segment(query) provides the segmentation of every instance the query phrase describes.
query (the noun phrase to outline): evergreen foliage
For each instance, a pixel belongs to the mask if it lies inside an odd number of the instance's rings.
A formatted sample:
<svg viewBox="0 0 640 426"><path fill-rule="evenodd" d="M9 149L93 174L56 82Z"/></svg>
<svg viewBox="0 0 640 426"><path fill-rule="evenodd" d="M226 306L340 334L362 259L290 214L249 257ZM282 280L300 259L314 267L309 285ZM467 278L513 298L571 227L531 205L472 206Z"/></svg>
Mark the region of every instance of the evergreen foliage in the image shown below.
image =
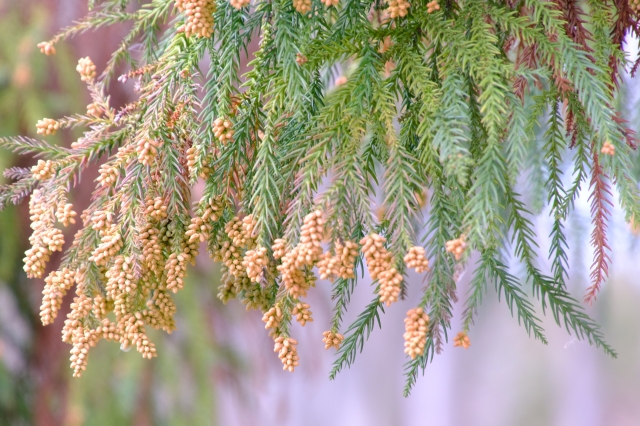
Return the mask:
<svg viewBox="0 0 640 426"><path fill-rule="evenodd" d="M407 293L405 256L416 246L424 246L430 267L419 306L429 315L429 327L422 340L412 340L423 352L406 362L407 394L434 354L441 352L450 332L457 279L473 253L479 254L463 314L462 347L488 284L493 286L529 334L546 343L534 306L550 309L557 323L615 356L596 324L567 291L568 262L565 223L582 188L590 194L595 255L586 302L592 302L607 276L609 262L607 228L614 188L631 225L640 217L640 196L632 171L635 136L613 105L622 72L639 68L626 60L622 47L626 36L639 34L636 10L626 1L525 0L416 2L352 0L334 2L276 0L272 1L154 0L143 2L90 0L88 17L39 46L45 54L55 53L55 43L89 30L130 21L131 29L100 75L85 57L77 67L93 98L86 113L38 123L38 132L46 136L59 129L82 127L85 134L69 148L25 137L0 138L0 147L44 159L31 169L8 169L4 176L15 181L0 188L0 208L30 196L34 232L24 268L30 277L42 277L50 252L63 249L57 224L73 221L67 198L89 164L102 162L91 206L80 215L82 227L66 250L62 267L47 278L45 315L54 315L71 278L77 283L72 312L65 323L64 340L72 344L72 366L78 376L86 366L87 349L103 338L134 346L146 357L155 356L155 348L145 334L145 325L172 331L175 309L170 294L182 288L187 263L194 262L201 242L225 270L219 296L224 301L237 297L249 308L263 310L285 370L297 366L296 342L290 335L291 312L315 282L314 266L333 280L334 315L329 336L341 345L330 378L352 363L387 306ZM529 208L518 191L522 187L541 195L553 220L549 272L542 269L531 218L542 206ZM341 335L343 315L366 265L378 295ZM133 79L140 99L117 110L109 104L108 87ZM191 208L191 190L198 181L205 183L203 198ZM522 281L508 270L510 258L522 264L526 273ZM525 179L540 174L527 189ZM356 242L367 249L348 251ZM125 67L128 71L114 82L117 72ZM248 56L248 72L239 71ZM329 241L324 254L320 241Z"/></svg>

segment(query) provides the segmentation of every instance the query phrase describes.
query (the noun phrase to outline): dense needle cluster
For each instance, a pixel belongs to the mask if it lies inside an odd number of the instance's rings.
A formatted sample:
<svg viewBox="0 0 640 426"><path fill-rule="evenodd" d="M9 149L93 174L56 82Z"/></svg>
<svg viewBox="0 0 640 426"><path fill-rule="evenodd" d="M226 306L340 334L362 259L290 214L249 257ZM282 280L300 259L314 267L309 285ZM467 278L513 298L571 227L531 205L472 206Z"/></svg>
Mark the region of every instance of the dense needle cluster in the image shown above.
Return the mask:
<svg viewBox="0 0 640 426"><path fill-rule="evenodd" d="M611 200L618 200L632 229L640 216L640 198L634 152L637 142L625 111L616 111L616 92L627 83L623 72L637 73L640 60L629 64L622 49L628 36L638 36L638 1L574 2L531 0L512 2L386 0L381 3L322 0L323 8L307 0L280 3L257 0L199 0L143 1L141 7L128 8L129 0L94 1L87 17L37 47L46 55L55 54L57 43L91 29L128 22L132 28L102 71L87 56L76 67L92 98L85 112L36 122L37 133L45 140L18 137L0 138L0 147L35 156L33 168L9 168L4 175L14 182L0 186L0 208L28 198L32 232L23 268L30 279L44 277L52 254L68 243L59 266L47 275L41 310L42 323L50 324L60 310L64 293L76 290L62 338L71 345L71 365L77 377L86 369L89 351L101 338L138 351L146 359L157 354L146 332L151 328L170 332L176 327L174 294L188 284L188 269L205 249L222 270L217 296L225 303L237 298L246 308L260 311L285 370L293 371L299 362L293 331L313 319L304 298L317 286L331 286L332 317L322 338L326 347L338 349L330 377L352 364L386 309L403 297L421 299L405 320L406 392L450 336L459 275L465 269L472 280L462 308L463 332L453 339L456 346L469 347L468 333L487 288L495 288L530 335L546 343L536 307L544 306L573 333L615 356L599 328L567 290L569 240L566 232L578 193L589 193L594 260L585 300L592 303L606 279L610 262L608 233ZM373 281L371 301L350 325L342 324L365 267ZM91 163L100 169L93 194L77 215L73 208L75 187ZM540 253L531 218L543 210L552 219L549 253ZM110 105L109 88L132 80L136 99L118 109ZM83 135L67 147L48 140L60 130L83 127ZM404 280L409 269L424 274L424 286ZM66 236L62 228L81 221L78 233ZM192 191L202 194L194 205Z"/></svg>

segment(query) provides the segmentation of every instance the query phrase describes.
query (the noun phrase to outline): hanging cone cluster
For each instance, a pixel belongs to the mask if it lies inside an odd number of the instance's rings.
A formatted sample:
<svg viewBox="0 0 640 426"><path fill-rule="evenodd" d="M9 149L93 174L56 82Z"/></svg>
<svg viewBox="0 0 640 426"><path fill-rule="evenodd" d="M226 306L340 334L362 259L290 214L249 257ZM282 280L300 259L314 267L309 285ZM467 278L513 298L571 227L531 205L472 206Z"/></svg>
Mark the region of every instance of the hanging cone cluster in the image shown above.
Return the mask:
<svg viewBox="0 0 640 426"><path fill-rule="evenodd" d="M49 118L45 118L38 121L36 125L37 130L37 134L42 135L54 135L60 127L60 123L57 121Z"/></svg>
<svg viewBox="0 0 640 426"><path fill-rule="evenodd" d="M311 10L311 0L293 0L293 5L294 7L300 14L305 15Z"/></svg>
<svg viewBox="0 0 640 426"><path fill-rule="evenodd" d="M388 5L388 12L391 19L400 17L404 17L408 14L408 10L410 6L409 2L405 0L386 0Z"/></svg>
<svg viewBox="0 0 640 426"><path fill-rule="evenodd" d="M467 247L467 244L465 240L465 235L461 235L459 238L449 241L447 241L445 247L446 251L453 254L456 260L460 260L464 254Z"/></svg>
<svg viewBox="0 0 640 426"><path fill-rule="evenodd" d="M161 147L161 142L145 138L143 138L138 141L136 149L139 163L149 167L157 155L157 148Z"/></svg>
<svg viewBox="0 0 640 426"><path fill-rule="evenodd" d="M43 297L40 309L40 316L43 325L51 324L56 318L62 303L62 299L75 283L75 273L66 268L61 269L63 270L51 272L45 279L45 286L43 290Z"/></svg>
<svg viewBox="0 0 640 426"><path fill-rule="evenodd" d="M228 119L224 118L217 118L212 125L214 136L219 140L222 145L226 145L233 140L234 131L232 122Z"/></svg>
<svg viewBox="0 0 640 426"><path fill-rule="evenodd" d="M334 347L336 350L339 349L344 339L344 337L342 334L331 331L325 331L323 334L323 343L325 343L325 349L330 349L328 348Z"/></svg>
<svg viewBox="0 0 640 426"><path fill-rule="evenodd" d="M250 5L250 1L252 0L229 0L230 5L236 9L239 10Z"/></svg>
<svg viewBox="0 0 640 426"><path fill-rule="evenodd" d="M429 323L429 317L422 308L418 307L408 311L405 320L404 346L405 346L404 352L413 359L419 356L423 355L426 342Z"/></svg>
<svg viewBox="0 0 640 426"><path fill-rule="evenodd" d="M461 347L465 349L467 349L471 346L470 340L466 332L459 332L454 339L454 347Z"/></svg>
<svg viewBox="0 0 640 426"><path fill-rule="evenodd" d="M55 170L53 164L50 160L38 160L38 163L31 168L31 172L34 178L42 181L46 180L50 178L55 174Z"/></svg>
<svg viewBox="0 0 640 426"><path fill-rule="evenodd" d="M175 4L179 11L186 16L186 23L177 30L184 33L186 37L190 37L194 35L198 37L209 38L213 33L214 21L213 14L216 9L215 1L211 0L176 0Z"/></svg>
<svg viewBox="0 0 640 426"><path fill-rule="evenodd" d="M397 301L400 294L403 277L392 265L392 255L386 249L384 245L387 240L383 237L375 233L363 238L360 242L362 249L361 249L366 261L368 271L373 280L377 280L380 287L379 289L380 301L388 306Z"/></svg>
<svg viewBox="0 0 640 426"><path fill-rule="evenodd" d="M295 339L282 336L280 336L275 339L274 352L277 352L280 359L283 365L283 370L287 370L292 373L298 364L299 358L297 354L297 345L298 343Z"/></svg>
<svg viewBox="0 0 640 426"><path fill-rule="evenodd" d="M334 279L337 277L344 279L351 279L355 278L355 262L358 255L358 245L352 241L347 241L343 244L337 240L334 245L335 256L328 252L323 253L317 265L321 279Z"/></svg>
<svg viewBox="0 0 640 426"><path fill-rule="evenodd" d="M407 254L405 255L404 260L406 267L414 269L418 273L422 273L429 270L429 262L426 257L426 253L424 248L420 246L415 246L410 248Z"/></svg>
<svg viewBox="0 0 640 426"><path fill-rule="evenodd" d="M267 249L263 247L259 247L255 249L247 251L244 257L243 266L246 270L247 275L252 282L258 282L262 279L264 270L268 266Z"/></svg>
<svg viewBox="0 0 640 426"><path fill-rule="evenodd" d="M61 251L64 244L64 237L61 231L54 227L55 219L52 206L49 201L45 198L40 190L36 189L31 196L29 204L29 209L31 225L33 232L29 239L31 246L25 253L24 263L25 261L24 269L28 278L38 278L42 277L48 261L52 252L57 251Z"/></svg>
<svg viewBox="0 0 640 426"><path fill-rule="evenodd" d="M611 156L615 155L615 146L609 142L607 141L605 141L601 149L601 153L607 155Z"/></svg>
<svg viewBox="0 0 640 426"><path fill-rule="evenodd" d="M96 76L96 66L89 57L79 59L78 64L76 68L77 72L79 73L82 81L88 83L92 83Z"/></svg>
<svg viewBox="0 0 640 426"><path fill-rule="evenodd" d="M292 315L296 316L296 321L300 323L303 327L307 322L313 322L312 313L310 310L310 305L302 302L298 302L295 306L292 311Z"/></svg>

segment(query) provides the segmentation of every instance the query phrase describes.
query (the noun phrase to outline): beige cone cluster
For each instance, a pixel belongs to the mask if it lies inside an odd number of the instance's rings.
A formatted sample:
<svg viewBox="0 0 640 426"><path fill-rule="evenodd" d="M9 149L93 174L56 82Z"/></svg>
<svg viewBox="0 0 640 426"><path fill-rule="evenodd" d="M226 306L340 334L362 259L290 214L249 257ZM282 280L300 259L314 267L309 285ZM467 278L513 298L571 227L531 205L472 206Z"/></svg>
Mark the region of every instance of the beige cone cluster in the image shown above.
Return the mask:
<svg viewBox="0 0 640 426"><path fill-rule="evenodd" d="M45 195L39 189L35 189L31 196L29 204L29 209L31 225L33 232L29 239L31 246L25 253L24 263L24 270L29 278L38 278L42 277L48 261L52 252L57 251L61 251L64 244L64 237L61 231L54 227L55 220L52 206L48 203Z"/></svg>
<svg viewBox="0 0 640 426"><path fill-rule="evenodd" d="M75 218L77 214L73 209L73 205L70 203L59 203L57 207L56 214L57 219L62 225L66 227L71 224L75 224Z"/></svg>
<svg viewBox="0 0 640 426"><path fill-rule="evenodd" d="M242 267L243 258L242 251L242 247L235 246L229 239L223 242L220 252L222 253L221 260L229 271L227 272L236 277L244 276L246 269Z"/></svg>
<svg viewBox="0 0 640 426"><path fill-rule="evenodd" d="M432 13L438 10L440 10L440 5L439 5L437 0L433 0L428 3L427 4L427 13Z"/></svg>
<svg viewBox="0 0 640 426"><path fill-rule="evenodd" d="M250 1L252 0L229 0L230 5L236 9L239 10L250 5Z"/></svg>
<svg viewBox="0 0 640 426"><path fill-rule="evenodd" d="M89 260L94 262L96 265L103 266L107 264L110 259L114 258L117 253L119 252L123 245L122 236L117 225L112 223L109 223L104 230L100 230L101 239L99 244L93 252Z"/></svg>
<svg viewBox="0 0 640 426"><path fill-rule="evenodd" d="M325 343L325 349L330 349L328 348L334 347L336 350L339 349L344 339L344 337L342 334L331 331L324 331L323 334L323 343Z"/></svg>
<svg viewBox="0 0 640 426"><path fill-rule="evenodd" d="M104 318L101 322L100 326L97 327L96 332L100 334L102 338L108 341L115 341L119 342L122 338L121 331L116 324L112 322L108 319Z"/></svg>
<svg viewBox="0 0 640 426"><path fill-rule="evenodd" d="M308 58L300 53L297 53L296 56L296 63L301 66L308 62Z"/></svg>
<svg viewBox="0 0 640 426"><path fill-rule="evenodd" d="M91 225L92 229L98 232L101 236L105 235L112 225L114 216L112 213L98 210L91 215Z"/></svg>
<svg viewBox="0 0 640 426"><path fill-rule="evenodd" d="M121 242L114 232L117 226L114 222L114 214L98 210L91 214L85 211L83 220L99 233L102 240L90 259L107 269L105 275L107 280L104 295L98 288L91 297L84 284L85 272L75 274L78 284L74 301L63 332L64 341L73 345L71 352L71 364L75 376L79 376L85 368L89 349L102 338L119 342L122 348L134 347L145 358L156 357L156 349L144 330L146 325L169 332L175 329L176 306L169 294L182 288L188 262L192 262L197 255L198 245L204 236L210 232L210 221L217 219L222 210L215 199L204 207L203 216L194 218L182 241L182 249L171 254L166 262L163 261L163 246L174 237L166 226L167 209L162 198L146 197L144 209L144 225L140 237L142 252L140 257L118 255ZM65 270L50 276L42 309L43 321L52 321L59 307L64 290L74 284L69 281L69 272ZM107 316L110 311L114 311L116 322L111 322ZM242 224L251 231L252 224L248 221ZM144 301L144 307L140 309L139 301ZM240 287L249 285L243 282ZM119 241L114 247L114 241Z"/></svg>
<svg viewBox="0 0 640 426"><path fill-rule="evenodd" d="M331 280L335 279L339 270L339 265L340 259L329 252L322 253L322 255L317 265L320 279L325 280Z"/></svg>
<svg viewBox="0 0 640 426"><path fill-rule="evenodd" d="M242 264L246 271L247 275L252 282L258 283L262 279L265 269L268 265L267 249L263 247L258 247L252 250L248 250L245 255Z"/></svg>
<svg viewBox="0 0 640 426"><path fill-rule="evenodd" d="M213 132L215 137L219 140L221 144L225 145L232 141L234 133L233 127L233 123L229 119L225 118L217 118L212 125Z"/></svg>
<svg viewBox="0 0 640 426"><path fill-rule="evenodd" d="M207 241L211 232L213 227L209 221L203 219L202 217L196 216L191 219L191 222L185 235L188 240L188 244L194 243L198 244L198 243Z"/></svg>
<svg viewBox="0 0 640 426"><path fill-rule="evenodd" d="M445 247L446 251L453 254L456 260L460 260L464 254L467 248L466 237L463 233L459 238L449 241L445 242Z"/></svg>
<svg viewBox="0 0 640 426"><path fill-rule="evenodd" d="M216 222L220 219L224 211L225 206L222 197L217 197L209 199L208 203L201 201L201 205L203 206L203 212L201 216L203 220L208 221ZM246 228L252 231L255 224L252 215L248 222Z"/></svg>
<svg viewBox="0 0 640 426"><path fill-rule="evenodd" d="M293 5L296 10L301 14L304 15L311 11L311 0L293 0Z"/></svg>
<svg viewBox="0 0 640 426"><path fill-rule="evenodd" d="M60 123L53 119L47 118L43 118L36 123L37 134L42 135L54 135L60 127Z"/></svg>
<svg viewBox="0 0 640 426"><path fill-rule="evenodd" d="M277 352L280 359L283 365L283 370L287 370L290 372L294 371L295 367L299 365L299 357L297 354L297 346L298 342L294 339L288 337L280 336L275 339L274 352Z"/></svg>
<svg viewBox="0 0 640 426"><path fill-rule="evenodd" d="M198 148L192 145L185 153L187 161L187 168L188 166L190 176L194 177L196 174L195 169L198 162L198 157L199 155ZM211 171L207 164L209 164L212 158L205 156L200 172L198 175L201 178L206 179L210 175Z"/></svg>
<svg viewBox="0 0 640 426"><path fill-rule="evenodd" d="M187 264L193 261L197 255L197 244L195 248L193 245L186 245L181 253L172 253L167 260L165 265L166 277L166 289L175 293L184 287L184 279L186 276L186 272Z"/></svg>
<svg viewBox="0 0 640 426"><path fill-rule="evenodd" d="M292 266L292 264L283 262L282 265L278 265L278 270L282 275L282 283L289 293L290 296L295 299L299 299L303 297L307 297L307 291L315 285L315 278L312 273L303 271Z"/></svg>
<svg viewBox="0 0 640 426"><path fill-rule="evenodd" d="M157 356L155 346L149 339L145 331L143 317L139 311L134 314L127 314L122 323L124 327L121 340L121 344L125 348L135 345L137 350L142 356L144 358L150 359Z"/></svg>
<svg viewBox="0 0 640 426"><path fill-rule="evenodd" d="M282 254L282 250L286 250L286 243L281 239L275 240L273 250L278 252L276 258L281 258L281 264L277 266L277 270L281 275L281 279L283 284L288 291L291 297L298 299L306 296L308 289L315 284L315 276L308 271L322 258L322 249L321 244L324 234L324 222L323 213L319 210L310 213L305 216L301 230L299 242L293 249Z"/></svg>
<svg viewBox="0 0 640 426"><path fill-rule="evenodd" d="M167 217L167 205L162 197L153 197L147 196L145 199L145 208L144 212L146 217L155 222L159 222Z"/></svg>
<svg viewBox="0 0 640 426"><path fill-rule="evenodd" d="M162 291L157 289L154 293L153 298L147 301L147 309L143 310L144 321L156 329L161 329L169 333L176 329L174 318L174 316L177 310L175 303L166 291Z"/></svg>
<svg viewBox="0 0 640 426"><path fill-rule="evenodd" d="M97 319L102 319L106 317L109 310L108 311L107 300L100 292L93 297L92 312Z"/></svg>
<svg viewBox="0 0 640 426"><path fill-rule="evenodd" d="M264 312L269 309L271 302L270 290L268 288L264 288L259 284L253 283L245 276L238 279L243 290L244 297L241 302L245 305L247 310L258 310Z"/></svg>
<svg viewBox="0 0 640 426"><path fill-rule="evenodd" d="M103 108L98 104L96 103L91 103L87 105L87 115L98 118L100 118L104 112Z"/></svg>
<svg viewBox="0 0 640 426"><path fill-rule="evenodd" d="M221 283L218 288L218 292L217 296L225 305L230 300L235 299L241 290L241 279L236 278L234 275L230 274L224 265L222 267L223 271L221 279Z"/></svg>
<svg viewBox="0 0 640 426"><path fill-rule="evenodd" d="M187 21L177 31L184 32L187 37L195 36L207 38L212 35L214 27L214 21L213 14L216 9L215 0L176 0L175 4L179 11L185 15Z"/></svg>
<svg viewBox="0 0 640 426"><path fill-rule="evenodd" d="M639 13L640 11L640 0L629 0L629 5L632 10L636 13Z"/></svg>
<svg viewBox="0 0 640 426"><path fill-rule="evenodd" d="M615 155L615 146L611 143L609 141L605 141L601 149L601 153L607 155L611 156Z"/></svg>
<svg viewBox="0 0 640 426"><path fill-rule="evenodd" d="M118 178L120 174L119 169L115 164L105 163L100 166L99 172L100 176L97 179L101 186L105 187L108 186L112 186L116 183Z"/></svg>
<svg viewBox="0 0 640 426"><path fill-rule="evenodd" d="M228 239L224 241L219 251L221 255L218 255L227 268L229 273L236 277L240 277L246 275L246 267L243 267L244 256L243 253L246 250L253 250L255 243L253 236L253 232L255 228L255 221L252 215L248 215L242 220L236 216L225 225L225 232Z"/></svg>
<svg viewBox="0 0 640 426"><path fill-rule="evenodd" d="M43 53L48 56L54 55L56 54L56 50L53 44L54 43L46 42L41 42L37 44L37 46L40 50L41 53Z"/></svg>
<svg viewBox="0 0 640 426"><path fill-rule="evenodd" d="M390 254L384 246L386 239L375 233L363 238L360 242L370 276L379 283L379 289L380 301L388 306L398 300L400 294L403 278L393 265L391 252Z"/></svg>
<svg viewBox="0 0 640 426"><path fill-rule="evenodd" d="M185 154L187 161L187 166L191 175L195 174L194 170L197 163L197 156L198 152L197 147L193 146L189 148L188 148Z"/></svg>
<svg viewBox="0 0 640 426"><path fill-rule="evenodd" d="M310 305L306 303L302 302L298 302L294 307L291 313L296 317L296 321L300 323L302 327L305 326L307 322L313 322L312 313L310 309Z"/></svg>
<svg viewBox="0 0 640 426"><path fill-rule="evenodd" d="M405 255L404 260L406 267L414 269L418 273L423 273L429 270L429 262L426 256L426 252L424 247L419 246L415 246L410 248L407 254Z"/></svg>
<svg viewBox="0 0 640 426"><path fill-rule="evenodd" d="M413 359L423 354L426 343L429 324L429 317L427 314L422 308L418 307L418 308L411 309L407 312L407 316L404 321L405 323L405 332L403 336L405 341L404 346L405 347L404 352Z"/></svg>
<svg viewBox="0 0 640 426"><path fill-rule="evenodd" d="M322 255L320 260L317 265L321 279L334 279L337 277L344 279L351 279L355 278L355 261L358 256L358 245L354 242L346 240L344 244L337 240L334 244L334 248L335 256L330 253L326 252Z"/></svg>
<svg viewBox="0 0 640 426"><path fill-rule="evenodd" d="M52 162L49 160L38 160L38 163L31 168L31 172L34 178L38 180L43 181L48 179L52 177L55 173L55 169Z"/></svg>
<svg viewBox="0 0 640 426"><path fill-rule="evenodd" d="M138 158L139 163L149 167L157 155L157 149L161 146L161 142L155 140L143 138L138 140L136 147L137 158Z"/></svg>
<svg viewBox="0 0 640 426"><path fill-rule="evenodd" d="M127 256L116 256L111 266L105 274L107 279L106 288L106 292L108 297L113 300L118 299L118 296L123 294L125 295L135 293L137 282L134 272L134 258Z"/></svg>
<svg viewBox="0 0 640 426"><path fill-rule="evenodd" d="M43 290L43 294L42 303L40 309L40 317L43 325L47 325L53 323L56 318L62 303L62 299L75 283L75 272L65 268L60 270L51 272L45 279L45 286Z"/></svg>
<svg viewBox="0 0 640 426"><path fill-rule="evenodd" d="M96 66L89 57L79 59L76 70L80 75L82 81L88 83L92 83L96 76Z"/></svg>
<svg viewBox="0 0 640 426"><path fill-rule="evenodd" d="M321 0L322 3L327 7L336 6L339 4L340 0Z"/></svg>
<svg viewBox="0 0 640 426"><path fill-rule="evenodd" d="M391 19L400 17L404 17L408 14L408 10L410 6L409 2L405 0L386 0L388 5L388 12Z"/></svg>
<svg viewBox="0 0 640 426"><path fill-rule="evenodd" d="M276 239L273 244L272 247L273 252L273 256L276 260L280 259L285 255L287 251L287 247L286 240L284 239Z"/></svg>
<svg viewBox="0 0 640 426"><path fill-rule="evenodd" d="M233 245L237 247L251 247L254 243L253 239L254 239L253 233L255 229L256 223L252 215L248 215L241 220L237 217L235 217L225 225L225 230Z"/></svg>
<svg viewBox="0 0 640 426"><path fill-rule="evenodd" d="M467 332L459 332L454 339L454 347L461 347L465 349L468 349L471 345L470 339L466 333Z"/></svg>
<svg viewBox="0 0 640 426"><path fill-rule="evenodd" d="M77 277L78 283L76 290L76 295L71 306L71 311L68 315L63 327L62 336L63 341L72 345L70 361L71 367L74 371L73 376L78 378L86 368L89 349L96 345L101 336L95 331L85 327L84 320L89 314L92 308L92 300L85 293L85 287L81 278Z"/></svg>
<svg viewBox="0 0 640 426"><path fill-rule="evenodd" d="M145 216L145 223L138 228L138 237L142 247L142 262L149 271L153 272L156 276L160 276L164 267L164 258L162 255L162 245L161 238L162 234L166 232L166 226L164 226L162 221L166 218L166 207L160 197L153 198L149 197L146 199Z"/></svg>
<svg viewBox="0 0 640 426"><path fill-rule="evenodd" d="M283 314L281 309L279 305L276 305L272 307L263 315L262 320L265 324L265 329L271 329L270 335L273 335L283 319Z"/></svg>
<svg viewBox="0 0 640 426"><path fill-rule="evenodd" d="M299 243L291 253L295 256L295 264L297 268L304 266L313 266L320 258L322 254L322 249L321 245L324 234L324 226L325 222L321 210L317 210L305 216L303 224L301 228Z"/></svg>

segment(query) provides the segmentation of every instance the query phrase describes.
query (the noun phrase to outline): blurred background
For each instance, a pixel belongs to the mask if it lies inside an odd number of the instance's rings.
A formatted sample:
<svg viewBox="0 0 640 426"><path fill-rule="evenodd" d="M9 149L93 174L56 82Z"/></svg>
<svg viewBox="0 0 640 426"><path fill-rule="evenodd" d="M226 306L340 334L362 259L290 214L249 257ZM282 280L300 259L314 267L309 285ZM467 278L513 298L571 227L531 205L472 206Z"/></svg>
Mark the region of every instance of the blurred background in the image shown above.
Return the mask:
<svg viewBox="0 0 640 426"><path fill-rule="evenodd" d="M68 365L69 347L61 341L60 333L71 299L67 297L55 324L42 328L38 315L44 280L27 280L22 270L22 259L30 235L27 204L0 211L0 425L74 426L87 425L280 425L366 425L509 426L513 425L640 426L640 268L638 242L619 210L614 211L610 232L613 264L608 281L593 307L586 310L601 323L608 340L620 354L615 360L569 335L550 318L544 320L549 342L547 347L529 338L490 288L471 334L472 347L466 351L449 344L427 369L409 398L403 398L403 321L406 311L416 304L424 284L420 276L411 276L409 298L388 308L381 328L374 331L353 367L328 381L334 351L325 351L321 339L330 319L330 283L321 281L308 297L316 320L303 328L293 324L293 334L300 342L301 365L293 374L283 371L258 313L248 312L234 300L224 307L216 297L220 273L205 255L189 273L189 282L177 296L179 329L171 335L151 333L160 355L151 361L144 360L134 351L122 352L117 345L101 342L91 353L88 369L82 378L74 379ZM85 0L0 0L0 135L35 135L36 120L83 111L89 98L74 69L78 58L89 55L101 70L127 28L106 29L57 46L58 54L49 58L39 53L35 45L86 13ZM589 210L584 193L567 225L570 235L571 292L579 299L588 285L588 271L591 263ZM344 323L346 328L372 297L373 289L366 280L359 283ZM636 126L637 83L625 82L618 105ZM77 212L86 206L98 168L88 172L73 194ZM135 99L131 85L115 84L110 89L112 104L117 107ZM0 171L11 165L30 166L34 158L18 157L0 149ZM548 219L544 212L535 221L543 253L547 252ZM61 131L56 141L67 146L80 135ZM464 296L472 270L461 277L459 295ZM55 268L59 258L53 258L49 268ZM629 51L637 52L635 41Z"/></svg>

